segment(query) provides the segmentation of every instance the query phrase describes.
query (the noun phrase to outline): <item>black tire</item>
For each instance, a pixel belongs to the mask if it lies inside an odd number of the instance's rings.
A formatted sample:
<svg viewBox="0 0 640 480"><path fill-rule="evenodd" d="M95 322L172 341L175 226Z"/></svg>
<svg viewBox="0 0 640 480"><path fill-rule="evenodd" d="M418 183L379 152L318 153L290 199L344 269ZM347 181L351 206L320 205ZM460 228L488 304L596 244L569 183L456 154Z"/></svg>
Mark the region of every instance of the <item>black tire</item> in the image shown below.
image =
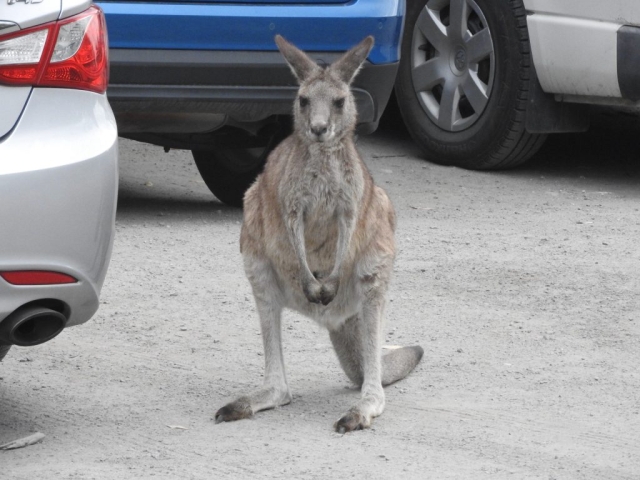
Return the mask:
<svg viewBox="0 0 640 480"><path fill-rule="evenodd" d="M406 26L401 48L401 60L395 88L399 109L411 136L424 151L427 159L437 163L481 170L514 168L528 160L544 143L546 135L529 134L525 129L525 118L532 72L530 48L526 20L526 12L521 0L462 0L471 13L463 27L476 35L481 33L490 40L482 43L482 49L476 49L475 58L482 58L473 64L470 43L456 43L449 31L442 37L434 36L434 40L442 45L449 45L446 68L440 51L421 33L432 20L434 10L427 11L427 5L439 8L448 5L437 12L436 22L447 23L451 7L456 0L417 0L407 2ZM467 95L465 85L456 88L457 94L449 94L445 103L445 80L437 80L438 75L446 75L462 85L464 75L472 71L480 95ZM414 88L414 68L437 57L440 67L428 82L425 68L415 73L416 83L423 82L426 87ZM452 114L441 117L441 105L450 101ZM421 27L416 30L419 18ZM432 17L425 17L431 11ZM430 86L439 81L443 83Z"/></svg>
<svg viewBox="0 0 640 480"><path fill-rule="evenodd" d="M0 361L4 360L3 359L6 355L11 347L11 345L0 345Z"/></svg>
<svg viewBox="0 0 640 480"><path fill-rule="evenodd" d="M257 155L254 149L221 149L217 151L192 151L196 165L205 183L211 192L222 202L230 206L242 208L244 194L262 171L268 155L267 147L262 147ZM250 166L245 165L249 156L252 161ZM235 160L239 161L237 167L233 166Z"/></svg>
<svg viewBox="0 0 640 480"><path fill-rule="evenodd" d="M278 129L265 143L264 146L247 148L219 148L215 150L193 150L192 154L197 167L205 183L211 192L222 202L230 206L242 208L244 194L264 168L267 159L272 150L290 133L289 125L285 122Z"/></svg>

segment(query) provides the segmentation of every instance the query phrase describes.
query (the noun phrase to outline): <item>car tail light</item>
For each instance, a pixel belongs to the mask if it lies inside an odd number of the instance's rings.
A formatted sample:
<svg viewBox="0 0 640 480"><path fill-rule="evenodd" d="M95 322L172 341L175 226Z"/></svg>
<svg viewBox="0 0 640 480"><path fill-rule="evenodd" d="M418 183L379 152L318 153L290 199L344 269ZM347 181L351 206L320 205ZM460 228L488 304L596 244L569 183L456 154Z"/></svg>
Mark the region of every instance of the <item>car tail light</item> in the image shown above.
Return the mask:
<svg viewBox="0 0 640 480"><path fill-rule="evenodd" d="M9 283L15 285L45 285L62 284L77 283L78 280L71 276L57 272L47 271L27 270L25 271L8 271L0 272L0 276Z"/></svg>
<svg viewBox="0 0 640 480"><path fill-rule="evenodd" d="M44 86L83 89L101 93L105 92L108 81L108 55L106 25L102 11L98 6L92 6L81 14L66 19L17 32L0 37L0 84Z"/></svg>

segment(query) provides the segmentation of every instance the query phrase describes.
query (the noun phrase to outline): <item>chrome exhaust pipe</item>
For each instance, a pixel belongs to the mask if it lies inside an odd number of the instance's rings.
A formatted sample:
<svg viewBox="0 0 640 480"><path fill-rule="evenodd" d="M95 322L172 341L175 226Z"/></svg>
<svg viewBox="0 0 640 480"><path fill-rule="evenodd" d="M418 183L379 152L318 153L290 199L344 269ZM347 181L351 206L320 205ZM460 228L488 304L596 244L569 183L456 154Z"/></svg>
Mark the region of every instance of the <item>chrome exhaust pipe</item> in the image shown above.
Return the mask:
<svg viewBox="0 0 640 480"><path fill-rule="evenodd" d="M66 325L67 319L62 313L51 309L34 305L20 307L7 317L0 324L0 344L24 346L33 346L41 344L50 340L56 336L63 330Z"/></svg>

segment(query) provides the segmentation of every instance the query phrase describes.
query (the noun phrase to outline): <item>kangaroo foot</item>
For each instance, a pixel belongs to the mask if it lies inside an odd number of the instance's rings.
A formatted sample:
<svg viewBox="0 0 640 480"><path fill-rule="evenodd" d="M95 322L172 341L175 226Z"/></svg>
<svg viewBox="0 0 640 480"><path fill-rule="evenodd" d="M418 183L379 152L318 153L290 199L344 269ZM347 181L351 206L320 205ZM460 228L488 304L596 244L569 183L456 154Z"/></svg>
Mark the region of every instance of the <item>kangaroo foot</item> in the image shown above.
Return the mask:
<svg viewBox="0 0 640 480"><path fill-rule="evenodd" d="M241 397L236 400L224 406L217 411L215 415L215 423L218 424L218 423L234 421L252 417L253 415L249 398L247 397Z"/></svg>
<svg viewBox="0 0 640 480"><path fill-rule="evenodd" d="M371 426L371 417L368 418L357 409L352 409L334 424L335 431L342 434L356 430L360 430L368 428Z"/></svg>

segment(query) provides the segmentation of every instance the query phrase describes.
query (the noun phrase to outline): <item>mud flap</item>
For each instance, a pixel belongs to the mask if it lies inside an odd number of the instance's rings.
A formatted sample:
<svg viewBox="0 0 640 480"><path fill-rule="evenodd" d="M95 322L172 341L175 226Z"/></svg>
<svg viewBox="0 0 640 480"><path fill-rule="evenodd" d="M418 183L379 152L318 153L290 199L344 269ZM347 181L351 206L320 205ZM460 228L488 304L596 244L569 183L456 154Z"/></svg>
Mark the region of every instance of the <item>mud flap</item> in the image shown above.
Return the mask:
<svg viewBox="0 0 640 480"><path fill-rule="evenodd" d="M555 100L554 96L543 91L534 69L532 67L529 94L529 102L527 108L525 129L531 134L561 133L584 132L588 130L590 124L589 111L589 106L585 104L571 103Z"/></svg>

